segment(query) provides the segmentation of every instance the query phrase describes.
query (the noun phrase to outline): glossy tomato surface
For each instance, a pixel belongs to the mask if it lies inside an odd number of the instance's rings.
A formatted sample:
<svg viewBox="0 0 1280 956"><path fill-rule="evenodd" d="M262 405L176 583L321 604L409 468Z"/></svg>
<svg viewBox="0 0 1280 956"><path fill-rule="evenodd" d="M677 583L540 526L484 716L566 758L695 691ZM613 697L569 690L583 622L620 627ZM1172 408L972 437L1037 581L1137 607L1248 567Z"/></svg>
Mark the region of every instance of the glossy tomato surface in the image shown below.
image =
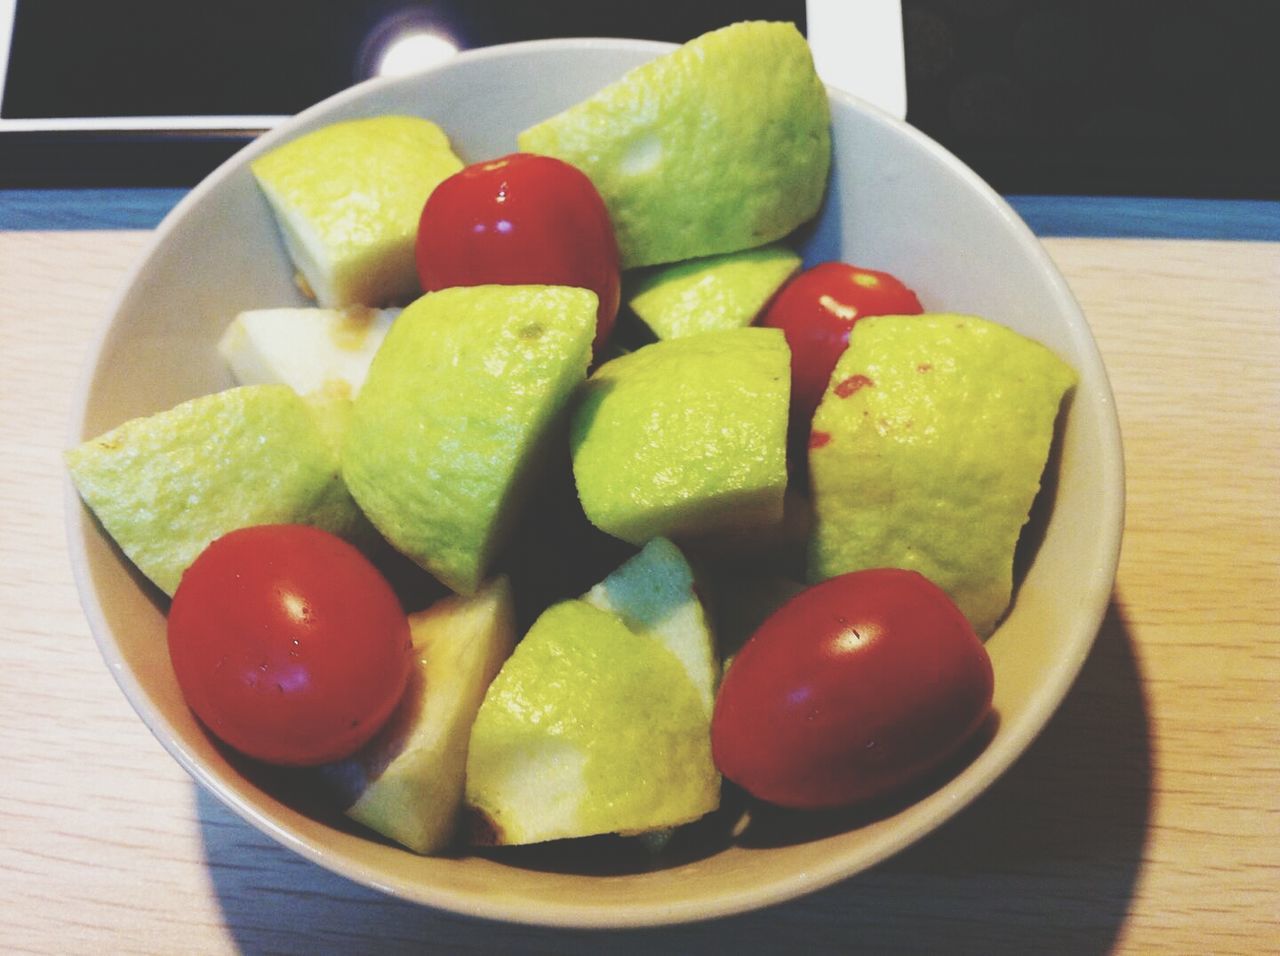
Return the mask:
<svg viewBox="0 0 1280 956"><path fill-rule="evenodd" d="M768 306L759 324L783 330L792 353L792 405L793 427L802 430L802 439L807 440L808 426L827 386L836 362L848 345L851 328L858 319L873 315L920 314L923 310L917 296L898 279L889 274L840 262L826 262L804 271L789 281Z"/></svg>
<svg viewBox="0 0 1280 956"><path fill-rule="evenodd" d="M416 261L422 288L429 293L446 287L491 284L550 284L588 288L599 297L596 354L613 329L620 298L619 250L605 204L589 178L573 166L552 157L517 152L501 158L468 166L437 185L422 210L416 245Z"/></svg>
<svg viewBox="0 0 1280 956"><path fill-rule="evenodd" d="M809 809L841 807L886 796L924 776L948 758L978 730L991 708L994 672L985 648L951 598L920 574L907 570L875 569L841 575L804 590L767 619L732 661L718 694L712 724L713 753L720 772L758 798L781 806Z"/></svg>
<svg viewBox="0 0 1280 956"><path fill-rule="evenodd" d="M210 544L185 573L175 593L168 617L168 644L177 679L189 706L214 735L241 752L266 762L289 765L312 765L348 756L366 742L388 718L406 687L413 656L407 618L395 594L375 567L354 547L329 533L304 525L271 525L235 530Z"/></svg>

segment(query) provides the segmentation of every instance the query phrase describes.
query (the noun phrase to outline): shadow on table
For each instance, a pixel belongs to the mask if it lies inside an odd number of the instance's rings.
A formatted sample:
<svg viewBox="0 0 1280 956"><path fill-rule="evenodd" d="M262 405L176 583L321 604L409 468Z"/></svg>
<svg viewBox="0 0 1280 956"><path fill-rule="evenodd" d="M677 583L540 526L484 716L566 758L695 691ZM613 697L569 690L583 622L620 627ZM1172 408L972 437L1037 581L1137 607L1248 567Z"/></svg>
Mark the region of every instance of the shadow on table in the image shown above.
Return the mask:
<svg viewBox="0 0 1280 956"><path fill-rule="evenodd" d="M1061 709L1023 758L979 800L927 839L868 872L807 897L752 914L675 928L601 933L510 927L436 912L357 887L271 843L201 790L197 797L209 874L233 938L243 952L345 953L360 950L370 937L382 940L378 952L527 952L647 954L654 952L821 952L914 953L944 950L949 953L1110 952L1123 926L1142 864L1151 795L1150 729L1139 665L1118 596L1112 602L1092 653Z"/></svg>

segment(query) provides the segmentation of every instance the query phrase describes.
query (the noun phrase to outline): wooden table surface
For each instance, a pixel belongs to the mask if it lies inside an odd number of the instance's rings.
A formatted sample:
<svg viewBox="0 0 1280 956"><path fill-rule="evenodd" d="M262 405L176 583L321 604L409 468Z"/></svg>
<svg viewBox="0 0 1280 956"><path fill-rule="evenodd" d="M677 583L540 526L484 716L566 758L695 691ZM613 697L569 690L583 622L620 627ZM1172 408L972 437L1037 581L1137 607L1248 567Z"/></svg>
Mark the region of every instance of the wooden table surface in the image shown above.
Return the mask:
<svg viewBox="0 0 1280 956"><path fill-rule="evenodd" d="M863 875L788 905L715 923L608 934L539 930L472 921L398 902L334 876L275 845L198 789L136 718L102 663L78 604L65 547L60 451L67 440L70 401L91 339L147 235L139 231L0 232L0 891L0 950L9 953L503 952L1280 953L1280 243L1108 239L1045 240L1086 311L1112 375L1126 443L1129 518L1114 599L1094 651L1063 708L1025 757L979 801L927 840Z"/></svg>

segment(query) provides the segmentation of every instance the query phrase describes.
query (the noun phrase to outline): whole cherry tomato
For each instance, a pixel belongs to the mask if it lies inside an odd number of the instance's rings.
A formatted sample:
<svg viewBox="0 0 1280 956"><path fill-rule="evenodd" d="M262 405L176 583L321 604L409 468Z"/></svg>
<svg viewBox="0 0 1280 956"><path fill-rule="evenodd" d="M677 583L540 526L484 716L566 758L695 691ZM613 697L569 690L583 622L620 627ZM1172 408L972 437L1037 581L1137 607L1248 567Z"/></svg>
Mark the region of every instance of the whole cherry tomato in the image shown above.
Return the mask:
<svg viewBox="0 0 1280 956"><path fill-rule="evenodd" d="M924 310L915 294L893 275L840 262L826 262L810 268L791 279L771 302L759 324L783 330L792 354L792 426L801 440L807 441L809 424L827 386L836 362L847 346L852 327L859 318L871 315L921 314Z"/></svg>
<svg viewBox="0 0 1280 956"><path fill-rule="evenodd" d="M211 543L185 572L174 595L168 618L168 643L175 674L189 706L214 735L241 752L266 762L302 766L340 759L353 753L385 723L404 692L412 664L412 647L407 618L395 594L377 569L352 545L320 529L298 525L264 525L233 531Z"/></svg>
<svg viewBox="0 0 1280 956"><path fill-rule="evenodd" d="M783 806L809 809L838 807L885 796L936 768L979 729L991 708L994 671L984 646L948 595L914 570L878 569L843 574L802 591L765 621L731 663L717 696L712 725L713 758L723 774L760 799Z"/></svg>
<svg viewBox="0 0 1280 956"><path fill-rule="evenodd" d="M620 269L618 248L606 206L591 180L575 167L555 158L533 154L518 153L467 167L437 185L423 207L416 244L417 269L423 289L429 293L446 287L491 284L549 284L588 288L599 297L596 354L613 329L620 298Z"/></svg>

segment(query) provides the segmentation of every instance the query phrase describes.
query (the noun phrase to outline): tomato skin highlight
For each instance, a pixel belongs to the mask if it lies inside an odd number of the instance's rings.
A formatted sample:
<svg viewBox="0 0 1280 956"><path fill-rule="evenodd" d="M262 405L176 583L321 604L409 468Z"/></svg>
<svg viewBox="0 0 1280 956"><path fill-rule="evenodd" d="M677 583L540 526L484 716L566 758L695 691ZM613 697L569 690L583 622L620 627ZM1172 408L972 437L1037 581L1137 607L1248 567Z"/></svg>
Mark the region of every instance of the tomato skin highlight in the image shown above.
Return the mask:
<svg viewBox="0 0 1280 956"><path fill-rule="evenodd" d="M595 346L596 355L612 331L620 301L620 256L607 208L591 180L577 168L556 158L526 153L517 153L469 166L440 183L426 201L421 215L415 250L418 273L424 291L430 292L449 287L491 284L549 284L588 288L599 297Z"/></svg>
<svg viewBox="0 0 1280 956"><path fill-rule="evenodd" d="M792 425L797 441L807 437L809 424L827 386L836 362L848 345L851 329L859 318L874 315L920 314L924 311L915 293L890 274L841 262L825 262L808 269L791 279L778 293L767 308L759 324L783 330L792 353Z"/></svg>
<svg viewBox="0 0 1280 956"><path fill-rule="evenodd" d="M984 645L948 596L921 574L900 569L874 569L840 575L802 591L764 622L731 663L718 693L712 724L713 755L720 772L757 798L780 806L803 809L837 808L888 796L934 770L978 732L991 710L994 682L992 665Z"/></svg>
<svg viewBox="0 0 1280 956"><path fill-rule="evenodd" d="M239 529L212 542L186 571L174 595L168 618L168 645L177 680L192 711L214 735L238 751L265 762L296 766L314 765L350 756L385 723L406 688L412 662L412 646L407 617L389 584L363 554L342 539L307 525L270 525Z"/></svg>

